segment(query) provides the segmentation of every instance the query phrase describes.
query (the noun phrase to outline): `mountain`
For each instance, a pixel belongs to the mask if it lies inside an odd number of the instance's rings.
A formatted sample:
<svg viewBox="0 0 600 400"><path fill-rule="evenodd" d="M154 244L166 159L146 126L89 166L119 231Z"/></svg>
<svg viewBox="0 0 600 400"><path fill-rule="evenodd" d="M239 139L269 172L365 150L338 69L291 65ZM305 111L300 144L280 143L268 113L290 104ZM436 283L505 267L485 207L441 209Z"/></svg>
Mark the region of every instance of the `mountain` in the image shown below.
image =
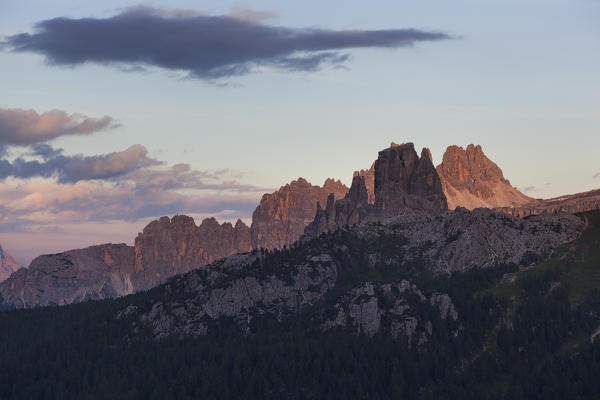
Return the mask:
<svg viewBox="0 0 600 400"><path fill-rule="evenodd" d="M150 289L171 277L205 265L232 254L250 251L250 229L239 219L234 227L229 223L220 224L213 218L204 219L198 227L191 217L178 215L171 218L163 217L148 224L135 240L135 247L119 244L106 244L49 255L42 255L33 260L28 268L21 268L0 284L0 308L28 308L42 306L62 305L92 300L120 297L138 291Z"/></svg>
<svg viewBox="0 0 600 400"><path fill-rule="evenodd" d="M369 204L374 204L375 202L374 182L375 178L375 163L373 163L369 169L364 169L355 171L353 176L360 176L364 177L365 181L365 186L367 191Z"/></svg>
<svg viewBox="0 0 600 400"><path fill-rule="evenodd" d="M437 213L446 211L448 207L446 199L439 176L432 162L431 152L427 148L423 148L420 159L412 143L397 145L392 142L392 146L379 152L378 158L375 163L374 193L375 197L375 212L381 218L394 216L406 208L426 210Z"/></svg>
<svg viewBox="0 0 600 400"><path fill-rule="evenodd" d="M262 251L235 255L177 277L152 290L117 299L56 308L0 313L0 375L12 378L0 380L0 398L258 398L463 399L527 399L598 398L600 361L600 278L596 267L600 254L600 213L542 215L521 219L488 209L468 210L462 208L436 217L418 210L382 224L377 222L337 230L284 250ZM454 242L467 251L464 256L455 257ZM434 248L427 244L432 233Z"/></svg>
<svg viewBox="0 0 600 400"><path fill-rule="evenodd" d="M360 223L366 220L373 211L373 206L369 201L368 193L365 182L365 176L355 174L349 191L343 198L336 201L334 195L331 193L327 199L326 208L324 209L317 203L317 210L313 220L305 229L303 239L318 237L321 234L348 225L352 226Z"/></svg>
<svg viewBox="0 0 600 400"><path fill-rule="evenodd" d="M346 226L351 226L368 221L377 221L382 222L390 218L405 214L408 210L417 210L435 214L440 214L448 210L440 179L432 162L431 155L428 149L424 148L420 159L411 143L399 145L392 142L391 147L381 151L371 170L355 172L350 190L343 199L336 200L330 194L325 210L319 205L314 219L305 229L305 239L318 237L322 233L334 230ZM373 202L370 201L370 194L366 182L373 176Z"/></svg>
<svg viewBox="0 0 600 400"><path fill-rule="evenodd" d="M282 187L278 191L268 194L264 194L258 206L253 213L251 229L252 247L271 249L289 246L301 237L306 226L314 219L318 203L325 205L328 197L332 192L335 199L343 198L349 189L339 181L327 179L322 187L311 184L302 178L298 179Z"/></svg>
<svg viewBox="0 0 600 400"><path fill-rule="evenodd" d="M448 203L449 208L453 209L459 206L471 209L482 207L490 208L501 207L516 207L521 206L533 200L533 199L523 194L513 187L508 180L504 178L502 170L484 154L481 146L470 144L466 149L456 146L449 146L443 156L443 161L437 168Z"/></svg>
<svg viewBox="0 0 600 400"><path fill-rule="evenodd" d="M39 306L62 305L85 301L116 297L132 293L135 289L134 284L134 248L123 244L106 244L87 248L68 251L63 253L39 256L33 260L28 268L21 268L0 284L0 308L27 308Z"/></svg>
<svg viewBox="0 0 600 400"><path fill-rule="evenodd" d="M136 290L143 290L153 287L174 275L186 272L205 265L227 256L241 252L251 251L250 230L240 219L236 222L235 227L228 223L219 224L214 218L204 219L200 225L196 226L193 218L183 215L178 215L171 218L163 217L148 224L135 240L135 271L140 277Z"/></svg>
<svg viewBox="0 0 600 400"><path fill-rule="evenodd" d="M0 282L5 280L14 272L23 267L13 259L11 255L7 252L0 245Z"/></svg>
<svg viewBox="0 0 600 400"><path fill-rule="evenodd" d="M600 209L600 190L594 190L572 195L566 195L549 199L536 199L517 207L499 207L496 209L516 216L523 217L540 214L545 212L550 213L562 212L577 213Z"/></svg>
<svg viewBox="0 0 600 400"><path fill-rule="evenodd" d="M438 217L419 209L388 220L383 224L374 222L346 228L297 245L288 251L271 253L260 251L232 256L183 276L176 278L166 285L162 295L151 303L126 312L135 316L136 326L147 326L158 339L170 336L201 336L218 327L217 321L229 318L237 324L242 332L249 330L253 319L270 315L278 319L325 304L333 310L312 313L318 319L312 323L326 330L338 326L350 327L371 336L385 328L377 322L383 315L401 325L408 315L398 310L379 310L378 304L392 305L401 302L405 291L415 294L412 278L425 272L435 275L489 268L509 264L526 266L549 258L557 247L578 237L584 227L583 220L570 214L540 215L524 220L487 209L468 210L460 208ZM378 285L369 276L389 275L390 285ZM364 310L348 314L349 305L371 303ZM438 295L446 311L452 305ZM436 308L438 300L427 299ZM178 293L178 299L171 299L171 293ZM330 295L336 302L327 302ZM340 312L345 312L342 324ZM381 294L388 299L378 299ZM332 319L320 319L332 315Z"/></svg>
<svg viewBox="0 0 600 400"><path fill-rule="evenodd" d="M204 219L199 226L188 216L163 217L148 224L135 240L135 247L109 244L38 257L29 268L16 271L0 285L1 308L13 308L68 304L87 300L117 297L157 286L173 276L201 267L233 254L248 252L255 248L278 249L290 246L303 235L305 241L338 229L375 222L386 223L390 220L416 219L412 221L429 220L435 216L443 216L444 221L461 229L460 218L474 218L462 208L496 204L512 204L505 207L495 207L496 211L521 217L544 213L581 212L600 208L600 190L547 200L529 199L513 188L497 166L485 156L480 146L469 145L466 150L456 146L450 146L444 155L442 164L434 168L429 150L424 148L419 157L412 143L399 145L392 142L390 147L381 151L370 169L355 172L350 190L340 182L328 179L322 187L312 185L302 178L282 187L279 191L264 195L254 213L251 228L238 219L235 226L229 223L220 224L213 218ZM476 233L463 243L457 242L447 250L445 246L446 237L439 228L429 230L420 245L439 252L450 251L456 257L467 253L469 258L484 251L477 235L490 239L486 232ZM507 238L487 243L498 252L505 251L522 255L513 243L506 249ZM0 249L4 270L15 262ZM458 268L453 263L442 268L450 272ZM448 205L456 208L457 212L446 216ZM493 224L490 220L479 216L479 223ZM517 236L509 239L517 244L521 239ZM459 258L455 263L467 262Z"/></svg>

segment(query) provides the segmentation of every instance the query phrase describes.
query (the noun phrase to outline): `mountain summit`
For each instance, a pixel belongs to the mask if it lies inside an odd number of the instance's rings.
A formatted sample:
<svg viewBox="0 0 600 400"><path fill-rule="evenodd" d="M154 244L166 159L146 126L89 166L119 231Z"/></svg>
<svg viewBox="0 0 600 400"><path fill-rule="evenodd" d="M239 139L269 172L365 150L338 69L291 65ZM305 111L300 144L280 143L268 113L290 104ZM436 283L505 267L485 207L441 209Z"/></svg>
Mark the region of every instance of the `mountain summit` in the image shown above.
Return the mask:
<svg viewBox="0 0 600 400"><path fill-rule="evenodd" d="M458 146L449 146L443 156L443 161L436 169L442 181L443 189L447 199L449 208L454 209L459 206L471 209L482 207L490 208L501 207L517 207L534 200L519 191L511 185L509 180L505 179L501 169L485 155L480 145L469 144L466 149Z"/></svg>

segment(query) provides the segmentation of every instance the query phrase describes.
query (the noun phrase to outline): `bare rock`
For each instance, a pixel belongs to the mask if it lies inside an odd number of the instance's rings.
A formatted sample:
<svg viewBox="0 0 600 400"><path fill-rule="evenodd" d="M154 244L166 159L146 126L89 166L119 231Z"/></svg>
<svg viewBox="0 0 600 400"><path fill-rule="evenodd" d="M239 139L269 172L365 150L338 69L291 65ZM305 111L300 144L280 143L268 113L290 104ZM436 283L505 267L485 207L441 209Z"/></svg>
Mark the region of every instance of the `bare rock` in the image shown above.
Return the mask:
<svg viewBox="0 0 600 400"><path fill-rule="evenodd" d="M375 180L375 163L373 163L369 169L365 171L365 169L354 172L354 176L362 176L365 180L365 184L368 196L368 200L369 204L375 204L374 178Z"/></svg>
<svg viewBox="0 0 600 400"><path fill-rule="evenodd" d="M200 226L196 226L193 218L183 215L178 215L171 218L163 217L148 224L135 240L135 278L136 290L144 290L155 286L163 282L168 278L201 267L224 257L237 253L250 251L250 230L242 221L238 220L234 228L230 223L219 224L213 217L203 220Z"/></svg>
<svg viewBox="0 0 600 400"><path fill-rule="evenodd" d="M513 207L522 205L529 202L533 199L525 195L512 186L508 180L504 178L502 170L485 155L480 145L475 146L471 144L465 149L458 146L449 146L443 156L443 162L436 168L441 179L444 192L448 201L449 208L454 209L459 206L469 209L481 207L491 208L498 207Z"/></svg>
<svg viewBox="0 0 600 400"><path fill-rule="evenodd" d="M333 194L329 195L326 208L322 209L319 202L314 220L305 228L305 235L308 237L316 237L322 233L327 232L346 225L351 226L355 225L366 219L372 207L368 201L368 195L365 183L365 177L360 175L355 175L350 189L344 198L336 201Z"/></svg>
<svg viewBox="0 0 600 400"><path fill-rule="evenodd" d="M411 208L436 212L443 212L448 209L446 198L443 191L440 178L432 163L430 151L424 148L420 159L411 143L399 145L395 145L379 152L379 156L375 164L374 190L375 194L375 212L380 219L392 217L406 208Z"/></svg>
<svg viewBox="0 0 600 400"><path fill-rule="evenodd" d="M556 198L533 200L523 205L516 207L501 207L495 209L519 217L526 217L532 215L536 215L544 213L576 213L596 210L600 209L600 190L592 190L594 191L585 192L572 195L561 196Z"/></svg>
<svg viewBox="0 0 600 400"><path fill-rule="evenodd" d="M584 227L584 222L578 217L568 213L554 214L544 214L522 219L503 213L484 208L479 208L471 211L461 207L453 211L437 217L422 213L405 214L389 220L387 229L394 227L407 238L406 251L406 262L412 259L421 260L432 270L438 272L464 271L473 268L484 268L511 263L525 265L535 260L548 258L557 247L578 237ZM368 232L374 226L363 226L361 231Z"/></svg>
<svg viewBox="0 0 600 400"><path fill-rule="evenodd" d="M117 297L133 293L134 287L132 280L134 273L134 248L123 244L105 244L56 254L40 256L33 260L28 268L21 268L0 284L0 307L5 308L27 308L39 306L57 306L85 301Z"/></svg>
<svg viewBox="0 0 600 400"><path fill-rule="evenodd" d="M12 273L23 267L19 263L14 260L11 255L7 252L0 246L0 282L6 280Z"/></svg>
<svg viewBox="0 0 600 400"><path fill-rule="evenodd" d="M334 199L340 199L348 192L348 188L339 181L327 179L323 187L312 185L303 178L300 178L282 187L276 192L263 195L260 204L255 210L252 217L251 233L252 247L257 248L275 249L290 245L299 239L304 232L305 227L314 219L317 208L317 203L325 204L329 195L333 193Z"/></svg>

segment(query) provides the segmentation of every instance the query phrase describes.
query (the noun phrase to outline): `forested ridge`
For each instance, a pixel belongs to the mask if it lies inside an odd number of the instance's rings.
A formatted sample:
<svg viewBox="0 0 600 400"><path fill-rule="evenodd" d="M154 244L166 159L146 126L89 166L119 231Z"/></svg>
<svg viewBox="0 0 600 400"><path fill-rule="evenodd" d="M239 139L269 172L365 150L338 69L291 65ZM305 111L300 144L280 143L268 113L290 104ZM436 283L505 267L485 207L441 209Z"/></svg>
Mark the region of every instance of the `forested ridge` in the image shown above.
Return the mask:
<svg viewBox="0 0 600 400"><path fill-rule="evenodd" d="M59 307L0 312L0 398L5 399L130 399L137 398L160 399L239 399L289 398L305 399L596 399L600 396L600 335L592 339L600 324L600 212L582 213L589 226L579 239L558 249L552 259L523 268L510 264L487 269L475 269L446 276L414 275L413 280L425 293L444 292L450 296L459 315L460 328L424 307L418 310L433 322L434 328L427 342L421 345L379 334L370 337L342 328L325 331L311 324L314 308L279 322L267 315L255 321L250 332L244 333L226 321L219 322L219 329L197 339L173 337L158 341L141 327L134 332L130 319L115 317L127 304L146 304L161 293L161 287L124 298ZM337 233L317 240L346 240L349 247L376 246L380 253L393 255L399 238L383 237L376 243L368 243ZM399 279L396 274L377 271L366 274L350 266L341 277L343 283L383 279ZM305 250L301 247L272 252L266 259L265 269L291 261ZM315 241L302 246L316 246Z"/></svg>

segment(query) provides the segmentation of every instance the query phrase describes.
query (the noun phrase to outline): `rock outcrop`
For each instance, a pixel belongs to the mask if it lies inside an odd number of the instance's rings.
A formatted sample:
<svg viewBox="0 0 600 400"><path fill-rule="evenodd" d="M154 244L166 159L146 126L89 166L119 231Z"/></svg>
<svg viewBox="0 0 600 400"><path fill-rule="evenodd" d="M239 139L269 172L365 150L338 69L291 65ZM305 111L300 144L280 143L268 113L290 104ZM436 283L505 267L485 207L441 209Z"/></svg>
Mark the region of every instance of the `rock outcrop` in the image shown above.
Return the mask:
<svg viewBox="0 0 600 400"><path fill-rule="evenodd" d="M375 204L374 178L375 180L375 163L373 163L369 169L365 171L365 169L354 172L354 176L362 176L365 180L365 184L368 196L368 200L369 204Z"/></svg>
<svg viewBox="0 0 600 400"><path fill-rule="evenodd" d="M154 287L175 275L187 272L236 253L251 251L250 228L238 219L235 227L228 223L219 224L214 218L207 218L197 227L193 219L187 216L180 215L172 218L163 217L148 224L135 240L135 247L109 244L74 250L52 255L45 255L35 258L28 268L21 268L0 284L0 308L24 308L70 304L83 301L118 297Z"/></svg>
<svg viewBox="0 0 600 400"><path fill-rule="evenodd" d="M329 195L325 209L324 210L318 202L315 218L305 229L305 234L309 237L316 237L322 233L347 225L351 226L359 223L366 219L373 207L369 203L367 189L365 183L365 177L360 175L354 175L351 188L344 198L336 201L333 194Z"/></svg>
<svg viewBox="0 0 600 400"><path fill-rule="evenodd" d="M500 207L517 207L534 200L525 195L512 186L508 180L504 178L502 170L484 154L481 146L470 144L466 149L456 146L449 146L443 156L443 162L436 168L442 182L442 186L448 202L448 208L453 209L460 206L469 209L481 207L491 208Z"/></svg>
<svg viewBox="0 0 600 400"><path fill-rule="evenodd" d="M87 248L68 251L63 253L39 256L33 260L28 268L21 268L0 284L0 308L28 308L40 306L52 306L69 304L83 301L117 297L132 293L134 289L134 248L123 244L106 244Z"/></svg>
<svg viewBox="0 0 600 400"><path fill-rule="evenodd" d="M519 217L526 217L532 215L536 215L544 213L576 213L596 210L600 209L600 190L592 190L594 191L585 192L572 195L567 195L549 199L542 199L534 200L521 206L515 207L500 207L495 209Z"/></svg>
<svg viewBox="0 0 600 400"><path fill-rule="evenodd" d="M325 209L318 205L315 217L305 230L304 239L314 238L324 232L331 231L346 225L352 226L367 221L382 221L402 214L411 209L423 211L427 213L439 214L448 210L440 179L433 164L429 149L424 148L420 159L411 143L399 145L392 142L391 147L379 152L379 157L369 171L362 170L354 173L352 186L348 194L342 199L336 201L331 195L328 199ZM373 176L374 204L369 201L369 194L366 182L369 176Z"/></svg>
<svg viewBox="0 0 600 400"><path fill-rule="evenodd" d="M23 267L19 263L14 260L11 255L7 252L0 246L0 282L6 280L12 273Z"/></svg>
<svg viewBox="0 0 600 400"><path fill-rule="evenodd" d="M423 260L433 271L442 272L464 271L473 268L483 268L510 263L527 265L528 263L549 257L557 247L578 237L584 227L584 222L578 217L569 213L543 214L524 219L486 208L479 208L471 211L461 207L453 211L437 217L418 211L412 211L388 220L389 225L382 228L367 225L358 230L368 234L369 229L388 229L392 226L395 233L407 238L406 250L406 263L413 259Z"/></svg>
<svg viewBox="0 0 600 400"><path fill-rule="evenodd" d="M229 223L220 224L213 218L204 219L200 225L196 226L193 218L183 215L178 215L171 218L165 216L148 224L135 240L135 256L136 290L142 290L154 287L174 275L187 272L195 268L201 267L222 258L237 253L251 251L250 229L240 220L233 226Z"/></svg>
<svg viewBox="0 0 600 400"><path fill-rule="evenodd" d="M196 337L218 329L220 320L237 325L242 332L250 332L255 321L265 318L281 321L290 316L306 315L309 325L325 330L342 327L370 336L382 333L397 338L406 337L411 345L425 344L437 328L436 321L450 324L456 335L460 334L460 310L456 309L450 296L431 287L426 291L419 288L410 280L426 271L436 275L476 268L489 268L509 263L528 265L548 258L558 246L577 237L585 225L580 218L570 214L542 215L523 220L506 214L486 209L469 210L462 208L436 216L424 211L406 208L402 214L383 223L368 223L342 229L310 242L300 242L298 246L283 252L265 252L260 250L232 256L168 281L154 296L152 302L125 307L118 313L118 318L128 318L134 325L147 327L158 340L169 336Z"/></svg>
<svg viewBox="0 0 600 400"><path fill-rule="evenodd" d="M381 219L392 217L396 215L406 208L418 209L436 213L445 212L448 208L446 198L443 191L440 178L433 165L430 151L424 147L420 159L412 143L397 145L393 143L391 147L381 151L375 164L374 190L375 194L375 214Z"/></svg>
<svg viewBox="0 0 600 400"><path fill-rule="evenodd" d="M312 185L303 178L300 178L282 187L276 192L263 195L259 205L255 210L252 217L251 234L253 248L260 248L273 249L289 246L300 238L306 226L314 219L317 208L317 203L325 204L329 195L333 194L336 200L344 197L349 189L339 181L327 179L322 187Z"/></svg>

